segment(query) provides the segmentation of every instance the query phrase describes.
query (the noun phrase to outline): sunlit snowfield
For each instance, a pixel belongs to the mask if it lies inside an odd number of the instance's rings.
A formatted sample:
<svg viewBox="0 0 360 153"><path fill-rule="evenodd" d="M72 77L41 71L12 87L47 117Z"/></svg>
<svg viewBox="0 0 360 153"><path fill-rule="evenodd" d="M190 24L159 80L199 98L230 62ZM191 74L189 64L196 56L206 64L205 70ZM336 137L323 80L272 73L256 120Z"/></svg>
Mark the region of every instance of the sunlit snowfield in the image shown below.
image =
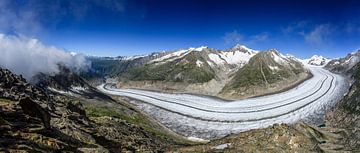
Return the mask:
<svg viewBox="0 0 360 153"><path fill-rule="evenodd" d="M109 85L104 84L98 87L102 91L109 94L129 97L135 99L129 101L174 131L188 137L193 137L205 139L210 139L222 137L232 133L238 133L246 130L264 127L277 123L293 123L300 120L313 123L320 123L323 119L325 110L334 105L342 96L345 92L348 86L346 79L339 75L331 73L321 67L307 66L313 75L313 77L296 87L288 91L272 95L229 102L209 97L186 94L173 94L131 89L116 89Z"/></svg>

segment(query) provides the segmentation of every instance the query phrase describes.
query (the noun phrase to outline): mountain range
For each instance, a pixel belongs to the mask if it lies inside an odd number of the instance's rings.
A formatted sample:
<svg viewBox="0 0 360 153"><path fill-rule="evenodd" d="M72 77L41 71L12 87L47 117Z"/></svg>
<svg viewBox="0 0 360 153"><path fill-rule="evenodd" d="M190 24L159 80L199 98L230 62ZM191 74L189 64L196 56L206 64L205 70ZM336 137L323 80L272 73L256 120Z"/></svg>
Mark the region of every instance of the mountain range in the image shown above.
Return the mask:
<svg viewBox="0 0 360 153"><path fill-rule="evenodd" d="M171 92L204 94L212 96L216 96L227 99L238 99L257 96L274 93L281 91L296 85L312 76L303 65L306 64L320 66L325 65L328 59L318 56L314 56L310 59L306 60L301 60L289 55L284 55L274 49L262 51L251 49L243 45L238 44L231 48L223 50L218 50L204 46L196 48L183 49L174 51L154 53L147 55L129 57L99 58L90 58L93 64L91 71L99 76L109 76L118 80L117 86L123 88L133 88ZM91 72L86 74L91 76Z"/></svg>

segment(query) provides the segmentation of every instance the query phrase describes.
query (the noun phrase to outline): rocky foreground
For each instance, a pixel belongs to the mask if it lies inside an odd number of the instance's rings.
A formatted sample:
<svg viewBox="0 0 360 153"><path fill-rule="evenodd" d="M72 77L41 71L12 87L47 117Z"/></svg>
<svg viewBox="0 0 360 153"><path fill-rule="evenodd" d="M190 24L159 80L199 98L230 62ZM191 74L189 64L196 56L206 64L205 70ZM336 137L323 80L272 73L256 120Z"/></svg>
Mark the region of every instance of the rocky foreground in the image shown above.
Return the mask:
<svg viewBox="0 0 360 153"><path fill-rule="evenodd" d="M269 152L273 153L286 152L316 152L331 151L329 144L340 139L339 135L329 132L320 129L303 123L299 123L291 126L284 124L276 124L268 128L252 130L235 135L228 136L222 139L211 142L209 144L189 147L181 148L176 151L183 152L227 152L231 153L246 152Z"/></svg>
<svg viewBox="0 0 360 153"><path fill-rule="evenodd" d="M141 126L132 124L122 119L118 113L102 110L99 108L85 109L79 100L52 93L31 85L24 79L20 76L14 75L8 70L0 68L0 152L55 152L59 151L80 152L142 152L146 151L155 152L161 152L169 149L169 147L175 143L170 139L157 135ZM130 118L136 115L134 111L123 106L123 111L129 113L125 115Z"/></svg>

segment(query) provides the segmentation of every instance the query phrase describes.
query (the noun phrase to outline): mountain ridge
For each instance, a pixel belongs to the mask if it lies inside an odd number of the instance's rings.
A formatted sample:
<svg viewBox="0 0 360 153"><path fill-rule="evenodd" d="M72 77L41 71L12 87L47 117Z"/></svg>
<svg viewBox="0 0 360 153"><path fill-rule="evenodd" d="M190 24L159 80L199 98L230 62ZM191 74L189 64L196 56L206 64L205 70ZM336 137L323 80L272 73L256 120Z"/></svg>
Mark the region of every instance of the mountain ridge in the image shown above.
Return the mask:
<svg viewBox="0 0 360 153"><path fill-rule="evenodd" d="M233 47L225 50L217 50L204 46L197 48L192 48L169 52L155 58L148 59L138 66L130 67L117 75L112 76L118 79L118 88L133 88L164 91L202 94L214 96L220 96L223 98L242 98L256 96L271 92L269 91L249 93L233 95L224 94L226 90L222 90L235 74L237 72L247 65L254 56L267 52L271 53L272 63L274 64L267 66L267 71L272 71L266 74L267 75L276 74L285 76L280 76L280 81L289 77L293 77L292 81L297 82L306 79L306 69L299 61L292 57L283 55L274 49L265 51L259 51L251 49L243 45L238 44ZM289 71L295 66L298 70L302 72L299 80L294 79L294 75L285 75L291 73L275 73L285 68L291 68L281 72ZM282 64L289 65L289 63L294 66L281 66ZM268 87L259 84L259 88ZM276 91L281 89L287 87L279 87ZM270 62L264 62L265 66ZM281 86L287 86L285 82ZM140 58L133 61L140 60L142 59Z"/></svg>

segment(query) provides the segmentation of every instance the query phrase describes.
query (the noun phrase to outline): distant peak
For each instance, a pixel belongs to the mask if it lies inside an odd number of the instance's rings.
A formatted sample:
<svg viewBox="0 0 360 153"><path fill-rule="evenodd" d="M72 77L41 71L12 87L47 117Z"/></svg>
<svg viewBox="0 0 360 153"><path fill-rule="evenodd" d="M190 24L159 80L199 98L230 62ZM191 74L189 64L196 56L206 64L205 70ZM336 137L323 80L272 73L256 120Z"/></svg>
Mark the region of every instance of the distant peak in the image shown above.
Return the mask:
<svg viewBox="0 0 360 153"><path fill-rule="evenodd" d="M329 63L329 59L323 57L323 56L318 55L314 55L309 59L305 60L308 64L313 65L320 66L325 65L328 61Z"/></svg>
<svg viewBox="0 0 360 153"><path fill-rule="evenodd" d="M247 47L247 46L239 44L237 44L231 49L234 50L245 50L251 52L255 52L255 53L259 51L257 51L252 49Z"/></svg>
<svg viewBox="0 0 360 153"><path fill-rule="evenodd" d="M321 55L313 55L312 58L314 58L323 57Z"/></svg>
<svg viewBox="0 0 360 153"><path fill-rule="evenodd" d="M246 45L237 44L232 48L237 49L241 49L239 48L246 49L251 49L245 46Z"/></svg>
<svg viewBox="0 0 360 153"><path fill-rule="evenodd" d="M314 55L309 59L326 59L326 58L320 55Z"/></svg>
<svg viewBox="0 0 360 153"><path fill-rule="evenodd" d="M276 49L272 49L268 50L268 52L272 52L278 54L279 54L279 51Z"/></svg>

